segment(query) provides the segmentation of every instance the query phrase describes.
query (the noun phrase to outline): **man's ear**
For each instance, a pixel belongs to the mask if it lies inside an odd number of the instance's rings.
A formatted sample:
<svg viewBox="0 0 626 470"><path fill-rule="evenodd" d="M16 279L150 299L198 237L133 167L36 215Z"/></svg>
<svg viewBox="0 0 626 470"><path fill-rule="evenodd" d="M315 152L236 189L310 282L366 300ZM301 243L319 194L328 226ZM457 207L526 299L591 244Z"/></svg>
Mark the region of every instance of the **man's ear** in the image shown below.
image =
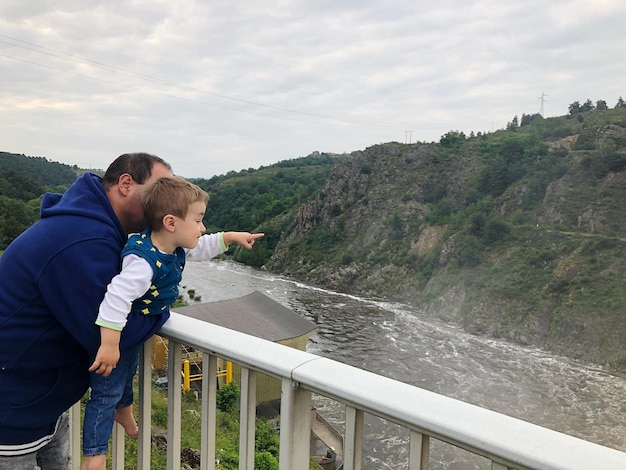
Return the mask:
<svg viewBox="0 0 626 470"><path fill-rule="evenodd" d="M129 194L133 184L134 184L134 181L131 175L127 173L123 173L125 174L120 175L118 182L118 188L122 195L126 196Z"/></svg>
<svg viewBox="0 0 626 470"><path fill-rule="evenodd" d="M175 230L175 224L176 220L175 216L174 216L170 214L166 214L163 218L162 221L164 229L169 232L174 232Z"/></svg>

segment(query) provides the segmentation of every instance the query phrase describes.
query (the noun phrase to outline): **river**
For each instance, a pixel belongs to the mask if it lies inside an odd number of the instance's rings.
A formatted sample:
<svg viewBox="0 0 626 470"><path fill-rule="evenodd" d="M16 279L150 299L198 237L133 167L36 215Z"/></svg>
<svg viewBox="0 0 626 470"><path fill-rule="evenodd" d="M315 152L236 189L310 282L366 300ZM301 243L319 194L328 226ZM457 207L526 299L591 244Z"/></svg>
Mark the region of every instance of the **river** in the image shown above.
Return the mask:
<svg viewBox="0 0 626 470"><path fill-rule="evenodd" d="M188 262L184 272L181 292L194 289L202 303L238 297L257 290L315 323L318 329L309 342L307 351L422 388L626 452L626 379L563 357L497 340L467 334L457 327L427 316L412 306L369 299L328 291L227 261ZM369 470L406 468L408 434L395 425L371 416L365 416L364 469ZM431 469L480 470L489 468L487 461L436 441L431 448ZM314 396L314 403L320 414L339 429L343 431L343 406L323 397Z"/></svg>

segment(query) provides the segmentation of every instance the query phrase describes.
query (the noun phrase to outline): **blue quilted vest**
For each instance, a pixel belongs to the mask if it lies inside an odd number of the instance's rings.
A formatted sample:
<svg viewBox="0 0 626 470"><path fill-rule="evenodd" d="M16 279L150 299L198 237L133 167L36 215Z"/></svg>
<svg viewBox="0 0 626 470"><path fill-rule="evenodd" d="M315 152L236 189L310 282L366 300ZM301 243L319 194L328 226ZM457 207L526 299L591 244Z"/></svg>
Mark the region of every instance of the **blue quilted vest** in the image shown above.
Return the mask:
<svg viewBox="0 0 626 470"><path fill-rule="evenodd" d="M156 315L164 313L179 296L179 287L185 263L185 252L182 247L178 247L173 254L162 253L151 243L150 230L145 231L131 236L122 252L122 257L131 254L139 256L149 263L153 271L152 283L148 291L141 297L133 302L130 313L137 313L145 315Z"/></svg>

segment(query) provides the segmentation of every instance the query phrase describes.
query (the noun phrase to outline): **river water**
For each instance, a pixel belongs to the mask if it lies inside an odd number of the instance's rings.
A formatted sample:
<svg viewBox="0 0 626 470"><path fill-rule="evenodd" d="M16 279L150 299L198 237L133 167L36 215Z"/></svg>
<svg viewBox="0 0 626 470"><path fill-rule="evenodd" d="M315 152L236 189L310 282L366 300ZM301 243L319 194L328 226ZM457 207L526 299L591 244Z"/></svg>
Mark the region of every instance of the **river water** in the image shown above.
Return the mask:
<svg viewBox="0 0 626 470"><path fill-rule="evenodd" d="M318 329L309 342L307 351L416 386L600 444L626 451L626 379L574 361L539 350L467 334L457 327L427 316L411 306L374 300L328 291L227 261L188 262L183 275L182 291L194 289L204 303L238 297L257 290L315 323ZM408 433L395 425L371 416L365 416L364 469L373 470L406 468ZM488 461L442 443L434 442L431 448L431 469L480 470L489 468ZM343 428L343 406L323 397L314 396L314 403L320 414L342 432Z"/></svg>

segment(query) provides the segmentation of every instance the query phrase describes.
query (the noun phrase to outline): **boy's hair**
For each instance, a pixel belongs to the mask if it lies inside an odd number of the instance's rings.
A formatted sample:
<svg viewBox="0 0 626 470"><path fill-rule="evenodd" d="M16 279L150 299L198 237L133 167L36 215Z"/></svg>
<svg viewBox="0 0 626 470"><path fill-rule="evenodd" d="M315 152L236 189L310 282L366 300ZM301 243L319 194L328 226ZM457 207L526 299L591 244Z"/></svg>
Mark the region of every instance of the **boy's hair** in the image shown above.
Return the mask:
<svg viewBox="0 0 626 470"><path fill-rule="evenodd" d="M203 189L196 185L191 183L180 177L174 176L160 178L143 193L142 202L142 209L149 228L153 231L157 231L163 228L162 222L164 216L170 214L180 218L186 218L191 203L198 202L207 203L209 196Z"/></svg>
<svg viewBox="0 0 626 470"><path fill-rule="evenodd" d="M146 153L128 153L119 156L107 169L103 178L102 183L107 190L118 183L119 179L122 174L129 174L137 184L144 184L149 179L152 173L152 169L155 163L159 163L165 166L171 171L171 166L158 156Z"/></svg>

